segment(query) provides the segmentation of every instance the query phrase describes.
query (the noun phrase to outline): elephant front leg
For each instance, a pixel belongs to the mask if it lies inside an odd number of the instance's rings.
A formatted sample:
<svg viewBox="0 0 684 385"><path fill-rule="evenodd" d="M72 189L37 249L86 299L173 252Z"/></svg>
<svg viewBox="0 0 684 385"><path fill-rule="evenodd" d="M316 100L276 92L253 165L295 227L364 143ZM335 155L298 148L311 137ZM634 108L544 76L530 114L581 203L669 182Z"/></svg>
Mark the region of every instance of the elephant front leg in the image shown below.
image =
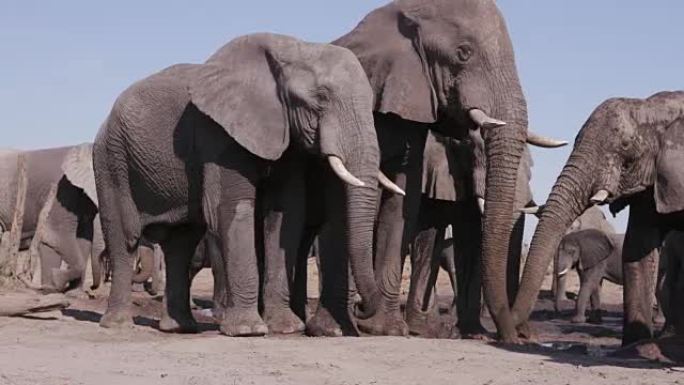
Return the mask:
<svg viewBox="0 0 684 385"><path fill-rule="evenodd" d="M640 196L631 203L628 224L623 247L624 314L622 343L623 347L639 340L652 338L653 334L652 315L652 302L655 286L654 282L658 259L659 249L662 243L662 237L655 208L655 203L652 197Z"/></svg>
<svg viewBox="0 0 684 385"><path fill-rule="evenodd" d="M297 259L299 243L302 233L303 217L283 219L293 213L287 213L274 211L266 212L264 227L265 254L264 273L263 304L264 308L263 312L264 320L268 326L269 332L279 334L290 334L304 331L304 323L293 311L291 307L291 288L294 282L294 271Z"/></svg>
<svg viewBox="0 0 684 385"><path fill-rule="evenodd" d="M164 301L164 310L159 326L160 330L167 332L188 333L196 333L198 329L197 323L192 315L190 305L190 288L191 282L190 263L195 250L204 232L189 226L182 226L171 231L166 239L161 243L166 265L166 283Z"/></svg>
<svg viewBox="0 0 684 385"><path fill-rule="evenodd" d="M228 305L220 325L220 331L224 334L230 336L251 336L264 335L268 332L268 328L258 313L258 299L259 283L254 231L254 198L222 203L220 209L219 229L221 236L222 254L226 268L228 288Z"/></svg>
<svg viewBox="0 0 684 385"><path fill-rule="evenodd" d="M440 264L441 250L436 244L441 244L444 239L445 228L444 224L429 223L434 221L436 212L427 207L436 204L424 199L420 216L421 229L414 240L411 252L411 275L409 292L406 307L406 318L410 333L427 337L437 337L439 333L439 310L436 299L436 282Z"/></svg>
<svg viewBox="0 0 684 385"><path fill-rule="evenodd" d="M459 255L456 259L456 266L458 289L457 306L458 322L457 326L462 336L470 338L484 338L487 333L486 329L482 326L480 317L482 308L482 287L481 254L482 235L481 226L481 216L476 201L467 201L460 204L454 225L454 248Z"/></svg>

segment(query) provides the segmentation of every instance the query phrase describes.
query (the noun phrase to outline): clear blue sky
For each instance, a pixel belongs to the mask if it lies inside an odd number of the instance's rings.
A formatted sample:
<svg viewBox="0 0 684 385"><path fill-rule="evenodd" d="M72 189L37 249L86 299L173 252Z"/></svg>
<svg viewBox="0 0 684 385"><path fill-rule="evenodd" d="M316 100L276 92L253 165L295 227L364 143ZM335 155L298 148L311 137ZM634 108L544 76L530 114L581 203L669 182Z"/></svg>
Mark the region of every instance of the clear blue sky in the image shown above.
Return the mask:
<svg viewBox="0 0 684 385"><path fill-rule="evenodd" d="M31 149L91 141L118 94L132 82L174 63L202 61L216 49L233 37L251 32L270 31L293 35L310 41L329 41L351 30L365 14L387 1L383 0L333 0L167 1L120 0L115 2L84 0L55 1L5 0L0 13L0 54L3 59L0 75L0 146ZM573 1L499 0L499 4L507 20L517 54L518 66L530 109L530 122L536 132L571 140L594 107L609 96L645 97L660 90L684 88L684 0L577 0ZM532 184L536 199L543 203L570 149L534 151L535 165ZM618 229L624 228L625 215L617 220Z"/></svg>

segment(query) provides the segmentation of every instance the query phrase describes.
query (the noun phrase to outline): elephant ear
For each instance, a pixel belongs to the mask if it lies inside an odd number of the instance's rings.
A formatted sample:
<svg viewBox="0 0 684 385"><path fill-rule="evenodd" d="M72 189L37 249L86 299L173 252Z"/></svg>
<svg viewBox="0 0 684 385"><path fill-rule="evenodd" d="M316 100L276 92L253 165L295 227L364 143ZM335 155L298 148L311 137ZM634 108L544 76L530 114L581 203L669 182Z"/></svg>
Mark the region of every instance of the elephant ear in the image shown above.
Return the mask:
<svg viewBox="0 0 684 385"><path fill-rule="evenodd" d="M405 119L425 123L434 123L437 119L437 101L435 92L429 79L426 62L418 41L416 27L395 1L372 12L353 30L332 43L351 50L357 56L367 75L375 95L374 111L385 113L393 113Z"/></svg>
<svg viewBox="0 0 684 385"><path fill-rule="evenodd" d="M92 144L86 143L75 147L68 153L62 165L62 170L64 175L71 184L81 189L97 207L98 200L95 183L92 156Z"/></svg>
<svg viewBox="0 0 684 385"><path fill-rule="evenodd" d="M192 103L201 111L217 123L239 144L258 157L269 160L278 160L289 144L289 129L286 112L281 101L279 88L276 79L277 64L270 52L263 35L251 35L231 41L214 54L205 64L200 65L190 83L189 88Z"/></svg>
<svg viewBox="0 0 684 385"><path fill-rule="evenodd" d="M597 230L592 229L588 230L584 230L574 234L579 238L579 243L581 250L579 265L580 270L584 270L592 268L607 259L611 254L615 246L611 241L607 235Z"/></svg>
<svg viewBox="0 0 684 385"><path fill-rule="evenodd" d="M654 191L657 213L666 214L684 210L684 170L684 130L684 117L677 120L668 127L661 138L661 149L656 160L656 171Z"/></svg>
<svg viewBox="0 0 684 385"><path fill-rule="evenodd" d="M424 152L423 165L423 179L422 192L427 198L454 202L464 200L468 194L470 165L469 160L469 147L429 130Z"/></svg>

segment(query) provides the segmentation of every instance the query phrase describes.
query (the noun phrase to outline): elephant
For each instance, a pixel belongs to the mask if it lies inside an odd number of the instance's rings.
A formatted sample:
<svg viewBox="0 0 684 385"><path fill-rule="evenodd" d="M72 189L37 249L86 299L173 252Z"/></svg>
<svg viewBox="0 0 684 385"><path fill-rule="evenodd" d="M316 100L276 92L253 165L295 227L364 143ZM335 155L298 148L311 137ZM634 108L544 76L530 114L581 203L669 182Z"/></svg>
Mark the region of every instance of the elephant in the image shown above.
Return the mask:
<svg viewBox="0 0 684 385"><path fill-rule="evenodd" d="M419 217L418 233L411 248L412 268L411 284L406 309L406 316L410 332L417 335L431 334L432 330L430 326L437 315L435 283L439 265L454 266L456 277L450 279L457 281L456 298L457 328L461 336L473 336L484 335L486 331L480 323L481 303L481 277L480 260L482 236L481 231L481 211L477 197L484 196L484 177L480 171L484 167L477 167L480 156L474 156L482 152L484 146L479 131L472 131L468 141L459 142L431 132L426 145L423 168L423 194ZM514 300L518 282L524 225L524 213L516 212L512 218L515 225L510 241L507 271L508 294L510 303ZM527 148L517 174L515 207L535 206L529 184L533 162ZM445 232L448 225L453 226L450 255L454 257L453 261L443 261Z"/></svg>
<svg viewBox="0 0 684 385"><path fill-rule="evenodd" d="M104 237L113 264L112 286L107 309L99 324L104 327L119 327L130 323L131 255L143 238L161 245L166 263L165 305L159 328L168 332L194 332L198 329L189 307L190 260L205 232L219 239L226 290L226 309L220 322L220 331L227 336L266 335L268 328L258 311L257 239L255 214L258 188L277 197L291 197L289 182L297 185L298 168L314 163L325 168L330 177L316 181L330 200L326 208L338 252L348 257L355 282L362 299L361 317L373 315L379 301L379 292L373 276L371 247L376 206L380 156L372 115L373 92L358 60L349 50L332 45L309 43L281 35L261 33L239 37L224 45L203 64L178 64L135 83L120 95L94 141L94 166ZM300 198L293 202L277 202L303 206Z"/></svg>
<svg viewBox="0 0 684 385"><path fill-rule="evenodd" d="M624 234L613 234L594 229L588 229L569 233L561 241L555 257L556 266L554 273L558 283L558 288L555 298L555 307L558 311L561 298L565 291L565 278L571 269L576 268L580 277L580 289L576 304L575 316L571 319L573 323L582 323L587 320L586 315L587 304L591 299L591 310L589 318L589 322L601 323L600 292L603 279L618 285L623 285L622 262L622 246L624 239Z"/></svg>
<svg viewBox="0 0 684 385"><path fill-rule="evenodd" d="M629 205L629 217L623 248L624 306L625 312L622 343L626 345L652 336L652 301L655 285L654 279L659 249L668 230L681 228L684 223L684 181L680 163L684 157L684 91L658 92L646 99L624 98L608 99L596 108L577 135L573 150L550 194L533 237L519 292L512 310L516 323L527 321L540 288L546 268L568 227L586 208L594 204L609 204L613 215Z"/></svg>
<svg viewBox="0 0 684 385"><path fill-rule="evenodd" d="M88 256L92 253L99 255L101 251L101 243L93 243L94 221L97 210L97 201L92 174L92 144L28 151L3 151L0 157L0 180L4 186L0 190L0 235L4 232L9 232L14 214L14 203L17 193L17 164L20 154L25 155L27 181L20 249L27 250L36 237L41 269L41 288L46 291L63 291L69 289L77 289L82 292ZM63 260L68 265L66 270L60 269Z"/></svg>
<svg viewBox="0 0 684 385"><path fill-rule="evenodd" d="M578 231L590 229L595 229L607 234L617 234L613 226L607 219L603 211L597 206L591 206L571 224L570 228L567 230L566 235ZM559 310L559 303L561 299L566 297L565 287L565 283L559 284L558 280L557 259L554 257L552 291L556 300L553 304L557 313ZM536 214L540 213L538 207L535 209L533 205L531 209L527 209L527 212Z"/></svg>
<svg viewBox="0 0 684 385"><path fill-rule="evenodd" d="M539 138L528 134L527 108L516 68L513 48L503 17L493 0L397 0L375 10L366 16L356 28L332 43L350 49L359 59L370 81L375 97L374 110L375 124L381 155L381 170L404 191L407 195L385 193L381 198L374 251L375 274L381 295L379 309L373 317L358 321L360 330L378 335L407 335L408 328L400 312L399 298L402 266L415 230L420 207L423 154L428 130L438 130L446 120L455 121L442 134L464 140L468 130L480 128L484 142L486 165L486 195L481 197L486 202L483 223L482 255L485 299L503 340L518 339L507 301L505 278L509 240L513 227L515 184L517 171L527 140L534 141Z"/></svg>

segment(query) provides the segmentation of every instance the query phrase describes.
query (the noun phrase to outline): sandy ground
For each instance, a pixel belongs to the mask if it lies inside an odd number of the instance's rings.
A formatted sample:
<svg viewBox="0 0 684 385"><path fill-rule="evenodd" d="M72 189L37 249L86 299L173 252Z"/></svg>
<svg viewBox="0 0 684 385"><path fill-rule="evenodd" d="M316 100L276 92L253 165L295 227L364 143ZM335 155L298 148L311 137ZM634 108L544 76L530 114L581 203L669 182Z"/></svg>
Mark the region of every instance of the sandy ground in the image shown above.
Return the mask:
<svg viewBox="0 0 684 385"><path fill-rule="evenodd" d="M344 384L579 384L684 384L684 371L639 361L627 361L604 357L605 353L619 345L621 288L607 284L604 288L604 325L572 325L568 321L573 303L567 300L563 319L553 319L550 300L543 294L535 312L533 325L539 333L541 344L516 348L506 347L480 341L439 339L372 337L350 338L310 338L302 336L251 338L230 338L221 336L210 320L202 318L204 332L194 335L168 335L155 330L161 303L144 293L135 293L136 326L122 331L102 329L97 323L106 306L106 293L99 293L96 299L74 301L69 309L42 315L38 318L0 318L0 384ZM193 295L199 299L211 299L211 273L204 270L193 284ZM449 283L444 275L439 280L440 305L444 309L445 325L450 324L446 310L451 300ZM315 301L317 284L312 274L310 297ZM494 330L490 319L484 319L488 329ZM569 288L576 290L576 282Z"/></svg>

